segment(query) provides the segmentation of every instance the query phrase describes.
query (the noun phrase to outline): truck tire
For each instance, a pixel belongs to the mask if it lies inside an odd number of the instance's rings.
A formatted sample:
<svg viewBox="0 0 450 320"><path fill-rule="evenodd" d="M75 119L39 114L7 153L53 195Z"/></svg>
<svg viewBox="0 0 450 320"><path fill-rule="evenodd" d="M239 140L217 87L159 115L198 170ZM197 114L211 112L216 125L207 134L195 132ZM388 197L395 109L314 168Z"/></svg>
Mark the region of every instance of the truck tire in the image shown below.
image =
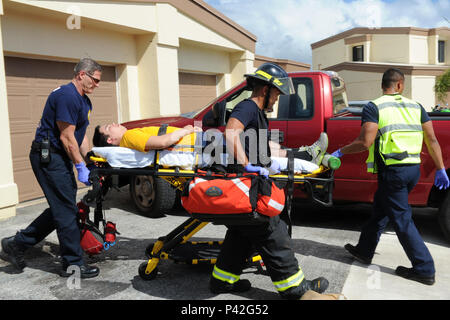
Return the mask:
<svg viewBox="0 0 450 320"><path fill-rule="evenodd" d="M447 240L450 241L450 192L447 192L447 193L439 209L438 215L439 223L444 234Z"/></svg>
<svg viewBox="0 0 450 320"><path fill-rule="evenodd" d="M173 208L176 195L176 191L169 183L158 177L146 176L132 176L130 183L130 195L138 210L148 217L155 218L162 217L167 212Z"/></svg>

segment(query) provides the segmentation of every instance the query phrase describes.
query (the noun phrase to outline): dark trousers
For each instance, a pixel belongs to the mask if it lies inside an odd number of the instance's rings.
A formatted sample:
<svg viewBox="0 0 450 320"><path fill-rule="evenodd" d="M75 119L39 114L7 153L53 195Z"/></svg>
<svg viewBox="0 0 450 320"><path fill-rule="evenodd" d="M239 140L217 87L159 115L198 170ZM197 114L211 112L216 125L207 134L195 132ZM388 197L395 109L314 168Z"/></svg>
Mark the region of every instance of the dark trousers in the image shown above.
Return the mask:
<svg viewBox="0 0 450 320"><path fill-rule="evenodd" d="M420 165L411 165L407 166L386 166L378 174L378 188L375 194L373 206L373 213L371 218L362 230L357 248L359 253L369 258L373 257L377 245L380 237L388 222L391 222L399 240L415 271L423 275L427 276L435 274L434 262L429 251L419 233L412 219L412 211L408 201L408 195L417 183L420 177Z"/></svg>
<svg viewBox="0 0 450 320"><path fill-rule="evenodd" d="M270 276L273 282L284 280L297 273L299 270L298 262L294 255L285 222L277 216L271 218L269 223L261 225L247 226L229 226L216 264L218 268L236 275L240 275L245 266L245 262L255 250L260 254Z"/></svg>
<svg viewBox="0 0 450 320"><path fill-rule="evenodd" d="M40 242L56 229L60 247L60 254L62 258L63 268L72 265L83 265L83 260L82 256L83 254L80 244L80 231L77 224L77 214L76 197L77 187L74 175L72 161L65 155L57 153L51 153L51 161L47 164L40 164L40 156L38 152L31 151L29 157L34 174L42 189L49 205L50 206L26 228L18 232L15 237L16 242L20 245L26 248L33 246Z"/></svg>

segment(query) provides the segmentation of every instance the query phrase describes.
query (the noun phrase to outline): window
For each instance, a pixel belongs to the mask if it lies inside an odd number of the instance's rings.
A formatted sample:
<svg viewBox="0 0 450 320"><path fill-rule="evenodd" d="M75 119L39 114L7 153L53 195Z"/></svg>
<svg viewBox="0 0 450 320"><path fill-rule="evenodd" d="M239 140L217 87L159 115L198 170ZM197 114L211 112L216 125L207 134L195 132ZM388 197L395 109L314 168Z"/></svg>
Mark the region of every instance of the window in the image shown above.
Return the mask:
<svg viewBox="0 0 450 320"><path fill-rule="evenodd" d="M303 119L308 119L312 117L314 108L313 89L312 78L292 78L295 94L289 95L281 95L273 108L273 112L267 114L267 117L272 120Z"/></svg>
<svg viewBox="0 0 450 320"><path fill-rule="evenodd" d="M438 62L440 63L444 63L445 61L445 41L441 40L439 40L438 43Z"/></svg>
<svg viewBox="0 0 450 320"><path fill-rule="evenodd" d="M364 46L362 45L358 45L360 46L354 46L353 49L353 61L364 61Z"/></svg>

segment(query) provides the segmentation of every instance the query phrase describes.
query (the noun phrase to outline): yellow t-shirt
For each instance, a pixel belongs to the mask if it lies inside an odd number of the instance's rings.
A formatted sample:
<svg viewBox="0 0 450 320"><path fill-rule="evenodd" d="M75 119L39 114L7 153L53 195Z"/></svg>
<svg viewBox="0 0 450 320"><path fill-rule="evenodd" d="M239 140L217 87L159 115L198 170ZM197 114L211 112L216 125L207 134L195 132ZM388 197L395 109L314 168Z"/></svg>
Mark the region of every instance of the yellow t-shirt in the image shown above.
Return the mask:
<svg viewBox="0 0 450 320"><path fill-rule="evenodd" d="M148 127L138 128L127 130L123 136L120 142L120 147L124 147L129 148L143 152L146 152L145 147L146 143L151 136L157 136L158 134L159 127L152 126Z"/></svg>
<svg viewBox="0 0 450 320"><path fill-rule="evenodd" d="M143 152L146 152L145 147L146 143L151 136L158 136L158 132L160 127L154 126L138 128L127 130L123 136L120 142L120 147L124 147L129 148ZM185 136L176 143L180 147L190 146L190 147L194 146L196 137L196 133L192 133ZM166 132L166 133L170 133L180 129L180 128L168 126ZM183 149L177 148L178 151L193 151L191 150Z"/></svg>

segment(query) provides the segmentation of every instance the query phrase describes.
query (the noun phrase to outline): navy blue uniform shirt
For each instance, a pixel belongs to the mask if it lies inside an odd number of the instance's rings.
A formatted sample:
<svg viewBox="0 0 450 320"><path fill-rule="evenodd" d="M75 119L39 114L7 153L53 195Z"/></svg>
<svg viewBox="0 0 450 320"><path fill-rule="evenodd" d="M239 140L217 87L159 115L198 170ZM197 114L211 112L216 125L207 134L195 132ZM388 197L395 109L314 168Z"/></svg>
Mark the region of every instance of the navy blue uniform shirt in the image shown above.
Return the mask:
<svg viewBox="0 0 450 320"><path fill-rule="evenodd" d="M241 137L241 142L244 148L246 154L249 161L256 165L261 165L261 159L264 159L264 165L266 160L265 155L270 157L270 149L268 144L265 150L266 150L266 154L260 155L261 149L259 149L259 143L260 136L257 129L268 129L268 120L264 113L260 110L258 106L253 100L249 99L245 99L235 106L229 118L235 118L241 122L244 126L244 131L254 129L257 135L258 143L257 150L256 159L249 156L250 146L251 141L248 140L248 136L243 142ZM261 121L261 126L265 126L260 128L259 125L259 121ZM268 139L267 137L266 143L268 143Z"/></svg>
<svg viewBox="0 0 450 320"><path fill-rule="evenodd" d="M364 107L362 113L362 125L366 122L373 122L378 124L379 120L379 113L378 109L374 103L370 102L365 106ZM421 123L424 123L430 121L429 115L427 113L424 108L420 105L421 107Z"/></svg>
<svg viewBox="0 0 450 320"><path fill-rule="evenodd" d="M75 137L80 147L86 132L87 127L89 124L89 116L92 106L90 99L85 94L84 96L80 95L72 82L57 88L49 95L43 111L42 117L36 130L35 141L39 142L48 135L50 139L51 147L64 150L60 140L60 132L56 122L60 121L75 125Z"/></svg>
<svg viewBox="0 0 450 320"><path fill-rule="evenodd" d="M235 118L241 122L244 126L244 131L250 129L258 129L258 115L259 109L257 105L254 101L249 99L245 99L235 106L229 118Z"/></svg>

